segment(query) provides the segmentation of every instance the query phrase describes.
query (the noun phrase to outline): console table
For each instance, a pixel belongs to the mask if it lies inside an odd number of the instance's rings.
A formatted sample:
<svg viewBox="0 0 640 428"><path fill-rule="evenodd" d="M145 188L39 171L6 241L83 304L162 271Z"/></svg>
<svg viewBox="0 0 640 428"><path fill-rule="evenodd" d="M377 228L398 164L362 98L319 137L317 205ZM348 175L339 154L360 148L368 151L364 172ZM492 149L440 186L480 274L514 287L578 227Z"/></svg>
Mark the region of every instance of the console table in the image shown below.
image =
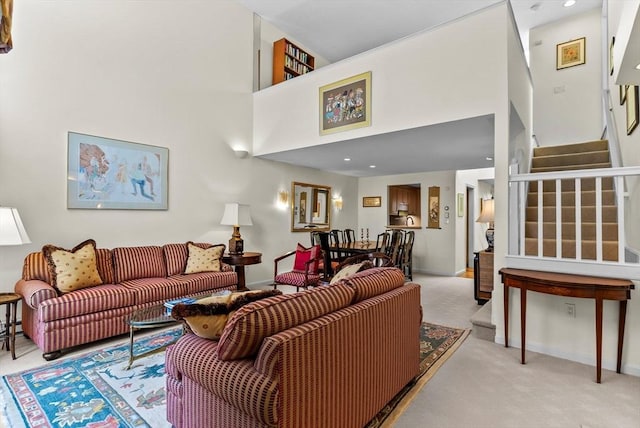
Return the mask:
<svg viewBox="0 0 640 428"><path fill-rule="evenodd" d="M258 252L245 252L242 254L224 254L222 258L223 262L230 265L235 266L235 271L238 277L238 290L242 291L246 290L245 267L247 265L257 264L261 263L261 258L262 254Z"/></svg>
<svg viewBox="0 0 640 428"><path fill-rule="evenodd" d="M620 302L619 315L617 361L616 371L620 374L627 303L630 298L630 290L635 288L633 282L626 280L546 272L506 268L502 268L500 272L504 286L504 309L505 347L508 347L509 295L509 288L520 288L521 318L521 363L525 364L526 307L526 295L528 290L548 294L572 297L595 299L596 349L596 382L601 384L602 344L602 326L603 300L616 300Z"/></svg>

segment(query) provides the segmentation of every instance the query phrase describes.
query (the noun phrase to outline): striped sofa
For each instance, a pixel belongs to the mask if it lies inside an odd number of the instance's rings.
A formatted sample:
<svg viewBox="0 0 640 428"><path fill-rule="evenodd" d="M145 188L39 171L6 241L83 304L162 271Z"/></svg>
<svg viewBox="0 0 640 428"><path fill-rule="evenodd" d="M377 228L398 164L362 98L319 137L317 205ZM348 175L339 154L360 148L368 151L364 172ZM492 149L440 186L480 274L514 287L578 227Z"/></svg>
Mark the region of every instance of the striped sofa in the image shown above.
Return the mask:
<svg viewBox="0 0 640 428"><path fill-rule="evenodd" d="M419 284L404 282L404 274L397 268L383 267L363 271L334 284L296 293L272 297L248 304L234 313L227 323L219 341L211 341L188 333L166 350L167 419L175 428L220 427L306 427L361 427L373 418L381 408L419 373L419 330L422 316Z"/></svg>
<svg viewBox="0 0 640 428"><path fill-rule="evenodd" d="M96 249L97 269L104 284L61 294L51 285L51 278L43 252L30 253L25 259L21 279L15 284L15 292L22 296L22 327L26 336L30 337L43 352L43 357L48 360L59 357L64 349L125 333L130 331L126 320L135 309L164 303L164 301L188 295L193 296L210 294L215 291L237 290L237 276L230 266L223 264L221 271L183 275L188 255L187 244L178 243L160 246L121 247L112 249ZM195 244L204 249L211 244Z"/></svg>

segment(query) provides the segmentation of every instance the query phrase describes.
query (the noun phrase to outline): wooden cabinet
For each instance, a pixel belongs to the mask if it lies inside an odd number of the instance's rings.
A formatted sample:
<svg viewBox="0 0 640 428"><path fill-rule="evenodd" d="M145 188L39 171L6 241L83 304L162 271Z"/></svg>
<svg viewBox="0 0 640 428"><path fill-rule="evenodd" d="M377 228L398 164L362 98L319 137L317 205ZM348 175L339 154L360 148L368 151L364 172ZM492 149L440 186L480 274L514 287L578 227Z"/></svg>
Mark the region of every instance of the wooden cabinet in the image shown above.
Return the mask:
<svg viewBox="0 0 640 428"><path fill-rule="evenodd" d="M283 38L273 43L273 65L272 84L274 85L314 70L315 58L296 45Z"/></svg>
<svg viewBox="0 0 640 428"><path fill-rule="evenodd" d="M397 215L399 210L407 210L409 215L416 216L420 216L420 187L406 186L400 185L402 186L388 186L389 203L388 206L390 215Z"/></svg>
<svg viewBox="0 0 640 428"><path fill-rule="evenodd" d="M491 297L493 288L494 270L494 252L481 251L479 252L475 252L474 265L474 298L477 300L478 304L485 304Z"/></svg>

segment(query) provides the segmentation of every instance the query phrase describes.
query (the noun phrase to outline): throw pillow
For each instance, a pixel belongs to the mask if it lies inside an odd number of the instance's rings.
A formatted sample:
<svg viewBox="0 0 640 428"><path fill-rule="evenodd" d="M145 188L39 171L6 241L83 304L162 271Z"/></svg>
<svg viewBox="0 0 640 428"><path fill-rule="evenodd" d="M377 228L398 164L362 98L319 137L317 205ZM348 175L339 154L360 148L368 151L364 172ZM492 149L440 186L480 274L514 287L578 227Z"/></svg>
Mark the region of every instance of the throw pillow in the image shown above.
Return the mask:
<svg viewBox="0 0 640 428"><path fill-rule="evenodd" d="M225 295L219 295L203 298L191 304L178 304L174 306L171 312L171 316L177 320L184 320L193 333L200 337L213 340L219 339L229 318L234 314L237 309L251 302L273 296L282 294L281 290L253 290L255 291L229 293Z"/></svg>
<svg viewBox="0 0 640 428"><path fill-rule="evenodd" d="M363 262L345 266L338 272L334 275L330 282L330 285L334 284L339 281L351 276L359 272L373 267L373 264L369 261L363 261Z"/></svg>
<svg viewBox="0 0 640 428"><path fill-rule="evenodd" d="M45 245L42 250L47 261L52 282L51 285L62 293L66 293L84 288L102 284L103 282L97 269L95 244L95 240L89 239L79 244L71 250L68 250L51 245Z"/></svg>
<svg viewBox="0 0 640 428"><path fill-rule="evenodd" d="M305 272L307 262L312 259L317 260L309 265L309 274L317 274L318 270L319 261L320 257L319 257L321 249L319 245L314 246L307 248L299 243L297 245L293 271Z"/></svg>
<svg viewBox="0 0 640 428"><path fill-rule="evenodd" d="M204 272L219 272L221 269L221 258L225 249L225 245L218 245L203 249L191 242L187 242L188 254L187 264L184 273L188 274Z"/></svg>

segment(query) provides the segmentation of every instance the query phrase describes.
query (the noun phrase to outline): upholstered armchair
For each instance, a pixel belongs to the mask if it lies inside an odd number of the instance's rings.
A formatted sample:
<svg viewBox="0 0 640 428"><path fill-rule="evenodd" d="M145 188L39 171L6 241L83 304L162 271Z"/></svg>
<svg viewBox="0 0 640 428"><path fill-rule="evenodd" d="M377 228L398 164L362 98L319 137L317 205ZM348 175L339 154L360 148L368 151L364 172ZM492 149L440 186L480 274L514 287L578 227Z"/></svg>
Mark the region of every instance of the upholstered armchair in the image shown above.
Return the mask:
<svg viewBox="0 0 640 428"><path fill-rule="evenodd" d="M274 259L274 290L280 284L295 286L297 292L301 286L306 289L310 286L318 286L321 277L319 273L319 266L322 260L322 251L319 245L313 246L307 249L298 243L297 249L286 253ZM286 260L290 260L291 256L295 256L294 258L293 269L285 272L281 272L283 269L280 263Z"/></svg>

